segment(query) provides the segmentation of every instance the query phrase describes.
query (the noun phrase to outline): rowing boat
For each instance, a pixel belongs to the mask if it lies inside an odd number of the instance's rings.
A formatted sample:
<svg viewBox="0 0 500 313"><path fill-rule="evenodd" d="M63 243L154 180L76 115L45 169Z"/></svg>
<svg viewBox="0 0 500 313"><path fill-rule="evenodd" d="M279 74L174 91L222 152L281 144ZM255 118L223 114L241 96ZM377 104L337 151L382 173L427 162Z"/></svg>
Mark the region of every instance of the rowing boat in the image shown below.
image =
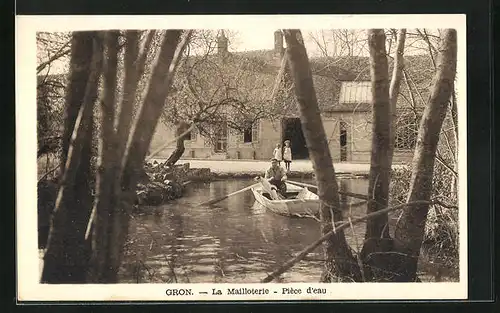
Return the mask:
<svg viewBox="0 0 500 313"><path fill-rule="evenodd" d="M305 187L300 187L287 183L286 182L287 190L285 197L279 196L269 182L265 180L261 180L261 184L251 189L257 203L258 203L270 211L277 214L290 217L298 217L317 216L319 213L319 197L314 193L310 191Z"/></svg>

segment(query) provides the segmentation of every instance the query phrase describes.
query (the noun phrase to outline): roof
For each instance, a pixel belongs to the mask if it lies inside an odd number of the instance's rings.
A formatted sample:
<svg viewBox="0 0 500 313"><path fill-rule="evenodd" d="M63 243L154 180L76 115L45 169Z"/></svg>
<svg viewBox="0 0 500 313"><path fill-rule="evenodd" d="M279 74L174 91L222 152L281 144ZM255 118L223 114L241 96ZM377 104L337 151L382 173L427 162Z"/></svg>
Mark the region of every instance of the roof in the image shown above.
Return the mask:
<svg viewBox="0 0 500 313"><path fill-rule="evenodd" d="M260 105L270 99L281 61L279 55L273 50L253 50L242 52L229 52L223 55L214 54L206 57L208 62L200 62L198 69L198 77L196 81L201 94L201 89L206 89L205 96L207 97L215 91L224 79L231 78L223 84L234 85L234 89L238 96ZM371 111L371 103L340 103L339 99L342 82L353 81L370 81L370 66L368 57L352 56L354 57L331 57L311 58L310 62L316 94L321 111L339 112L366 111ZM423 106L429 97L429 88L432 82L434 71L431 58L427 55L410 55L405 57L405 69L408 75L408 84L402 81L398 106L408 106L414 101L416 106ZM280 98L281 101L290 102L296 102L293 91L292 93ZM186 61L192 64L201 60L201 56L192 56ZM393 60L389 58L389 79L391 79ZM66 79L65 75L48 75L53 79ZM177 74L181 79L187 75L180 68ZM281 105L291 111L295 111L292 104ZM178 90L187 87L178 85L173 90ZM216 76L212 75L217 71L221 71L222 75ZM409 85L413 92L413 100L408 89Z"/></svg>
<svg viewBox="0 0 500 313"><path fill-rule="evenodd" d="M310 62L316 94L321 111L343 112L366 111L371 111L371 103L340 103L339 99L342 82L361 81L371 81L369 57L354 56L350 57L343 57L331 57L311 58ZM408 85L404 82L401 84L398 102L398 107L409 106L412 100L408 91L408 86L412 89L414 95L413 100L416 106L423 106L429 96L429 89L434 73L434 69L431 58L427 55L411 55L405 57L405 68L408 79ZM244 64L243 69L259 73L258 80L263 83L272 85L279 70L280 62L280 56L273 50L255 50L242 52L228 52L225 56L225 66ZM389 80L391 79L394 60L389 59ZM270 91L270 85L259 90L265 94ZM249 89L255 88L248 85ZM291 101L289 96L286 101Z"/></svg>

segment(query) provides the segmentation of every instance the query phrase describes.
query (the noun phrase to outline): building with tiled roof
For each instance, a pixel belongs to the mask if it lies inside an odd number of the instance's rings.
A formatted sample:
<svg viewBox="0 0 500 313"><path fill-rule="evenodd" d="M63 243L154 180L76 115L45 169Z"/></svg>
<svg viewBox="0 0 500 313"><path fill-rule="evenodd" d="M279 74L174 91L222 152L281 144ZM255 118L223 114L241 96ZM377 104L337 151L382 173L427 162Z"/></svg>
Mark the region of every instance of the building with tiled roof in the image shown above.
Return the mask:
<svg viewBox="0 0 500 313"><path fill-rule="evenodd" d="M371 151L371 91L369 57L337 57L335 58L314 58L310 60L313 74L314 85L332 157L334 162L369 162ZM291 96L281 100L289 102L282 108L287 108L280 119L261 119L253 124L248 130L234 132L225 125L221 124L219 134L215 141L207 140L194 130L185 142L186 149L183 158L208 159L269 159L277 143L282 143L286 140L290 140L294 159L308 159L308 152L300 125L299 112L295 104L295 98L292 91ZM411 111L420 111L426 101L434 70L431 58L426 55L405 56L407 79L401 85L400 95L398 99L398 109L407 120L398 121L394 162L411 160L419 122L411 118ZM271 94L276 77L279 71L284 50L282 32L274 32L274 49L242 52L228 52L227 41L223 34L219 38L218 51L216 55L224 60L224 66L232 67L246 64L243 70L255 72L253 82L244 82L252 92L261 94L262 101ZM175 128L159 123L150 150L154 151L166 142L175 138ZM175 148L174 142L158 155L167 158ZM409 86L414 91L410 94L408 90ZM390 72L392 72L392 61L390 61Z"/></svg>

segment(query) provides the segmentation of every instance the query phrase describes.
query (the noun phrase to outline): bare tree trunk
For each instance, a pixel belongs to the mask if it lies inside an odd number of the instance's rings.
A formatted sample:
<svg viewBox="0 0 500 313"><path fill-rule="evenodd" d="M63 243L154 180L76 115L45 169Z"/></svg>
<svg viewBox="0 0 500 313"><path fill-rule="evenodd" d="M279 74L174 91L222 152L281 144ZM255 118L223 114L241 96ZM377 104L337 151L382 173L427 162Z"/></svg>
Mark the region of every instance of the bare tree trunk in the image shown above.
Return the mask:
<svg viewBox="0 0 500 313"><path fill-rule="evenodd" d="M449 104L449 100L452 93L456 72L457 50L457 32L452 29L446 29L444 33L438 57L438 64L430 99L424 111L419 130L417 144L413 160L411 183L407 201L409 203L419 200L429 200L432 192L432 183L437 146L443 122ZM423 239L429 204L410 205L408 210L404 211L396 226L395 237L409 256L403 275L407 276L409 280L415 280L420 249Z"/></svg>
<svg viewBox="0 0 500 313"><path fill-rule="evenodd" d="M182 156L185 151L185 147L184 142L186 138L186 135L184 136L181 135L188 130L190 126L191 125L185 122L180 122L176 130L176 137L178 138L176 142L176 148L171 154L167 160L166 163L167 166L172 166L176 164L176 163Z"/></svg>
<svg viewBox="0 0 500 313"><path fill-rule="evenodd" d="M96 222L95 231L92 244L93 248L93 266L88 279L95 283L106 282L108 273L106 266L108 262L109 243L108 232L109 222L113 217L110 209L113 204L113 186L114 164L117 159L115 153L117 146L115 139L114 121L115 117L115 93L117 85L117 73L119 42L119 31L110 31L102 33L106 50L106 54L103 65L103 96L100 102L101 124L101 132L99 146L99 152L98 167L96 177L96 190L94 206L93 210L96 215Z"/></svg>
<svg viewBox="0 0 500 313"><path fill-rule="evenodd" d="M453 88L451 97L450 102L450 111L451 119L453 126L453 132L454 136L453 145L454 151L452 151L453 155L453 169L458 172L458 148L459 144L458 139L458 117L456 97L455 84L453 84ZM450 190L452 194L456 197L458 194L458 188L457 177L453 176L452 181L450 185Z"/></svg>
<svg viewBox="0 0 500 313"><path fill-rule="evenodd" d="M342 213L340 209L338 187L334 169L321 117L313 84L312 75L306 50L300 30L283 30L287 46L287 56L290 69L295 85L295 90L300 109L302 127L315 172L318 185L318 194L321 200L320 209L321 231L324 235L332 230L334 223L342 220ZM339 231L323 244L326 261L322 281L331 281L336 277L341 280L350 281L361 281L361 273L351 250L346 241L344 231Z"/></svg>
<svg viewBox="0 0 500 313"><path fill-rule="evenodd" d="M124 153L129 136L133 114L133 108L136 102L137 86L144 71L146 56L149 50L155 32L151 31L146 38L142 52L139 52L139 41L140 33L136 31L128 31L124 34L126 39L125 52L125 77L123 91L124 96L120 104L116 125L116 133L113 128L115 116L115 99L114 95L116 86L118 43L117 41L119 33L111 30L106 36L106 42L108 49L108 62L106 62L106 73L104 83L104 97L101 103L101 110L103 119L100 158L100 170L97 174L99 185L91 218L88 225L87 234L94 233L93 252L93 265L89 279L95 283L109 283L115 282L119 264L116 250L120 248L120 241L116 237L120 235L125 237L127 233L115 234L114 229L122 218L117 212L116 207L121 205L120 199L121 195L121 177L120 173L122 166L121 157Z"/></svg>
<svg viewBox="0 0 500 313"><path fill-rule="evenodd" d="M391 131L389 151L389 163L392 168L393 158L395 145L396 129L396 121L398 116L397 107L397 103L400 90L401 82L403 78L404 60L404 52L406 33L406 29L400 29L398 34L397 41L396 53L395 54L393 72L390 86L389 91L390 106L392 118L391 121Z"/></svg>
<svg viewBox="0 0 500 313"><path fill-rule="evenodd" d="M130 137L125 152L122 157L121 168L116 179L121 182L121 190L116 186L116 202L112 207L111 215L112 219L109 226L109 240L112 245L108 245L107 271L106 282L112 283L117 281L117 275L122 255L122 250L126 238L129 222L129 216L135 193L137 181L143 169L143 163L155 129L163 109L165 101L170 89L176 65L179 61L187 42L188 38L183 41L181 47L177 49L181 34L181 30L167 30L166 34L160 48L160 52L154 63L153 71L144 101L141 106L131 130Z"/></svg>
<svg viewBox="0 0 500 313"><path fill-rule="evenodd" d="M65 162L57 198L51 222L48 243L44 258L44 265L42 273L42 282L49 283L80 283L85 282L90 254L90 246L84 235L91 207L90 176L90 163L93 123L92 112L97 93L97 88L101 65L102 56L101 45L95 32L74 32L72 40L72 48L70 80L67 95L67 110L63 144L62 160ZM74 114L78 107L78 117Z"/></svg>
<svg viewBox="0 0 500 313"><path fill-rule="evenodd" d="M87 84L90 74L90 67L93 51L93 42L96 32L74 32L71 41L71 53L70 68L66 97L66 105L64 117L64 129L62 138L61 165L60 175L62 175L65 167L71 138L79 111L84 97Z"/></svg>
<svg viewBox="0 0 500 313"><path fill-rule="evenodd" d="M386 36L383 29L370 29L368 32L368 42L370 53L372 92L372 110L373 114L372 131L372 143L371 162L368 195L372 201L369 202L367 208L367 214L375 212L388 207L389 189L391 165L390 153L394 150L390 148L391 142L391 104L389 98L388 63L386 54L385 43ZM367 224L365 239L385 238L389 238L388 219L388 215L384 214L369 221Z"/></svg>
<svg viewBox="0 0 500 313"><path fill-rule="evenodd" d="M181 158L185 151L184 139L181 138L176 141L176 148L171 154L169 157L166 162L166 165L171 167L175 165L177 161Z"/></svg>
<svg viewBox="0 0 500 313"><path fill-rule="evenodd" d="M457 107L456 96L455 85L453 82L453 88L450 102L451 106L451 116L453 123L455 138L455 144L459 143L458 142L458 116Z"/></svg>
<svg viewBox="0 0 500 313"><path fill-rule="evenodd" d="M144 72L146 56L151 46L155 31L151 31L148 35L141 53L139 50L139 39L140 35L139 31L132 30L125 33L126 42L125 51L125 74L123 92L124 96L120 104L119 110L117 130L117 155L122 156L125 151L128 137L132 123L133 117L134 105L136 101L137 89L137 85Z"/></svg>
<svg viewBox="0 0 500 313"><path fill-rule="evenodd" d="M137 169L142 168L142 163L147 153L148 148L164 106L166 98L170 90L175 64L171 64L175 56L177 63L182 52L176 49L180 39L181 30L168 30L162 43L161 50L155 64L151 78L151 83L148 88L146 97L139 111L131 131L132 137L123 157L124 162L121 163L124 167L123 186L135 188L133 181Z"/></svg>
<svg viewBox="0 0 500 313"><path fill-rule="evenodd" d="M86 238L94 232L93 251L93 265L88 276L88 280L95 283L100 282L106 282L109 278L109 271L107 267L109 246L113 244L108 233L113 218L111 216L112 208L118 203L117 199L121 191L119 172L121 167L121 158L126 146L133 116L133 110L136 99L138 82L144 70L145 60L151 41L151 32L148 36L143 53L139 56L139 31L125 31L125 55L123 97L118 109L116 125L116 132L113 140L109 130L105 125L102 134L106 139L102 138L102 148L107 147L107 143L113 141L115 146L113 149L107 149L106 157L102 149L100 161L108 164L100 166L106 174L102 171L97 174L99 183L97 189L96 199L86 231ZM105 93L101 109L108 112L101 115L107 116L103 122L111 121L111 114L114 119L114 109L110 108L110 103L115 106L114 91L116 85L115 72L113 75L113 67L116 71L115 59L116 49L113 36L107 35L108 55L112 54L110 62L106 62L106 75L104 85ZM112 50L110 54L110 45Z"/></svg>

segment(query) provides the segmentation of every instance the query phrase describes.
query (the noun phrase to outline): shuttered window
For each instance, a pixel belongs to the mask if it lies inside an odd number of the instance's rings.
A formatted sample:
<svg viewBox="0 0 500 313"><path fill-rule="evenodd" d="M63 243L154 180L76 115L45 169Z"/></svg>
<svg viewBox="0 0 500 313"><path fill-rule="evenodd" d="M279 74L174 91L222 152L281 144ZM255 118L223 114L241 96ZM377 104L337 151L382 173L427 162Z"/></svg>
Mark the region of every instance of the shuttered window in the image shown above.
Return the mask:
<svg viewBox="0 0 500 313"><path fill-rule="evenodd" d="M252 142L259 142L260 130L260 122L261 121L257 120L253 123L252 128Z"/></svg>

